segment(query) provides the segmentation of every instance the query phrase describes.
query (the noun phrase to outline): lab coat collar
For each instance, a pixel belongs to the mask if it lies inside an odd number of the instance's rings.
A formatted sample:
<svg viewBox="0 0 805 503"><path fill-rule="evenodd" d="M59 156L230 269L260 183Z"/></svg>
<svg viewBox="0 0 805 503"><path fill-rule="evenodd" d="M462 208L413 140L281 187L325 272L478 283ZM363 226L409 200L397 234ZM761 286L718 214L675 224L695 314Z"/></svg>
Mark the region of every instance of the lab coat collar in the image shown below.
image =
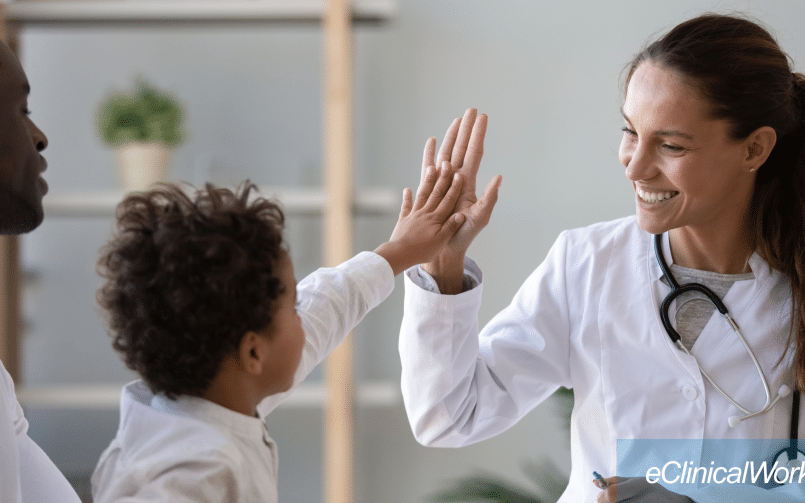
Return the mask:
<svg viewBox="0 0 805 503"><path fill-rule="evenodd" d="M781 282L787 281L784 275L780 272L772 269L756 250L752 254L748 260L754 279L737 281L726 295L723 300L731 315L739 325L746 321L744 317L754 302L766 295ZM647 255L650 278L654 286L652 290L655 294L657 303L661 301L670 291L670 286L660 282L662 272L655 255L653 235L646 241L649 248ZM662 239L662 252L669 266L674 264L670 248L669 233L665 232ZM676 312L676 300L670 304L669 317L674 321ZM656 319L659 323L659 314Z"/></svg>
<svg viewBox="0 0 805 503"><path fill-rule="evenodd" d="M236 435L252 439L259 438L269 443L273 443L267 433L266 424L261 418L248 416L234 411L199 397L184 395L180 395L176 400L172 400L160 394L153 394L145 382L141 380L137 380L124 387L121 403L121 426L127 418L136 402L162 413L194 419L219 427Z"/></svg>
<svg viewBox="0 0 805 503"><path fill-rule="evenodd" d="M756 250L750 256L748 262L753 274L758 282L765 282L772 273L770 266L764 261ZM662 238L662 253L669 267L674 263L670 247L670 233L664 232ZM654 265L652 269L653 273L652 279L659 280L662 275L661 269L656 260L654 249L653 235L652 234L649 244L651 248L649 256Z"/></svg>
<svg viewBox="0 0 805 503"><path fill-rule="evenodd" d="M755 279L737 281L726 295L723 300L731 315L740 326L746 322L746 315L755 301L760 297L767 295L780 281L785 281L785 277L778 271L773 270L759 254L756 250L750 257L748 262ZM651 282L651 290L655 298L657 307L671 290L670 286L660 281L662 274L661 268L657 261L655 256L653 235L649 234L646 243L647 251L646 256L648 271ZM670 248L669 233L665 232L662 238L662 252L669 267L674 264ZM676 301L672 301L669 311L670 320L675 320L676 312ZM658 312L655 321L662 326ZM675 347L668 338L669 347Z"/></svg>

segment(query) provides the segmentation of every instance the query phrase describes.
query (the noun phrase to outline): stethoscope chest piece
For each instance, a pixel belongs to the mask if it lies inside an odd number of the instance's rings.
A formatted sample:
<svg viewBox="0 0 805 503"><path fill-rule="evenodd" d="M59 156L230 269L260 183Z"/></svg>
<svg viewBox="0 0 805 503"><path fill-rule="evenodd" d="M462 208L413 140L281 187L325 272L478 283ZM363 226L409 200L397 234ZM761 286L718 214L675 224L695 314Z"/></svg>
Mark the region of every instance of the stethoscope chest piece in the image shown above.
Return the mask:
<svg viewBox="0 0 805 503"><path fill-rule="evenodd" d="M802 467L803 463L805 463L805 455L801 451L797 451L797 455L795 459L791 459L785 464L792 469L798 467Z"/></svg>
<svg viewBox="0 0 805 503"><path fill-rule="evenodd" d="M775 462L780 466L785 466L789 468L801 468L805 462L805 453L798 449L794 450L795 454L792 458L791 452L791 448L785 448L780 450L772 460L771 466L773 466Z"/></svg>

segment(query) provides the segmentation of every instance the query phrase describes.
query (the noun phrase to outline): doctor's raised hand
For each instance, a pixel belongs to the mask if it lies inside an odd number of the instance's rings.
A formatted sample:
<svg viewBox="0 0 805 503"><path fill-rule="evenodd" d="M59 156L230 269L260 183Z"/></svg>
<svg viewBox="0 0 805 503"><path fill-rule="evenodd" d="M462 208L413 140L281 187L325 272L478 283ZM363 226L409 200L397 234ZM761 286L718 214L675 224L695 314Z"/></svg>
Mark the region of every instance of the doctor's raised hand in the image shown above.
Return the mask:
<svg viewBox="0 0 805 503"><path fill-rule="evenodd" d="M436 140L432 137L427 140L423 156L421 180L420 185L424 183L429 167L442 165L445 161L458 173L463 174L464 180L455 209L466 217L466 221L435 259L423 265L423 269L434 278L442 294L456 294L461 292L462 285L464 256L471 242L488 223L497 198L502 176L496 175L487 185L479 199L476 195L476 184L477 174L483 154L483 147L487 124L486 114L477 115L477 109L471 108L465 112L464 117L455 119L447 131L434 165Z"/></svg>

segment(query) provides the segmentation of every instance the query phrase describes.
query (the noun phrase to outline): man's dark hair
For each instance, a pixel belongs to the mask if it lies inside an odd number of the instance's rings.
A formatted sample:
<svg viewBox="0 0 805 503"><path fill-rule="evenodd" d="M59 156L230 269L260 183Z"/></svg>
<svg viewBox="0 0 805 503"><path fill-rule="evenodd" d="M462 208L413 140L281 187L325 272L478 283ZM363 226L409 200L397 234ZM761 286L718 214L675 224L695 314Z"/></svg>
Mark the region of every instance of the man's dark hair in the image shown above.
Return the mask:
<svg viewBox="0 0 805 503"><path fill-rule="evenodd" d="M102 250L97 272L106 280L96 295L100 304L108 313L113 346L119 352L128 367L138 372L155 393L163 393L174 400L179 394L200 395L207 389L226 355L235 352L247 331L258 331L270 325L277 301L284 289L280 279L279 263L285 252L282 235L284 214L278 205L261 197L249 202L254 185L246 181L236 192L208 184L191 199L178 185L164 185L151 191L129 195L118 205L116 233Z"/></svg>

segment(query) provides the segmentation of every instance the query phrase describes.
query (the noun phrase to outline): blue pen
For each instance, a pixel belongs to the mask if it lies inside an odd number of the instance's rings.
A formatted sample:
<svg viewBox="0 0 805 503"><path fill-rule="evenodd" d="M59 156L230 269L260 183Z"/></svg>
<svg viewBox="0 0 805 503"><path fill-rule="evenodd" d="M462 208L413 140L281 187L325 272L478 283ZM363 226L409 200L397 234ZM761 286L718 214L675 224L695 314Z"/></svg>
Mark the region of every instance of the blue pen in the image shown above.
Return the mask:
<svg viewBox="0 0 805 503"><path fill-rule="evenodd" d="M593 471L593 474L596 480L598 480L599 484L600 484L602 489L606 488L608 486L608 482L596 471Z"/></svg>

